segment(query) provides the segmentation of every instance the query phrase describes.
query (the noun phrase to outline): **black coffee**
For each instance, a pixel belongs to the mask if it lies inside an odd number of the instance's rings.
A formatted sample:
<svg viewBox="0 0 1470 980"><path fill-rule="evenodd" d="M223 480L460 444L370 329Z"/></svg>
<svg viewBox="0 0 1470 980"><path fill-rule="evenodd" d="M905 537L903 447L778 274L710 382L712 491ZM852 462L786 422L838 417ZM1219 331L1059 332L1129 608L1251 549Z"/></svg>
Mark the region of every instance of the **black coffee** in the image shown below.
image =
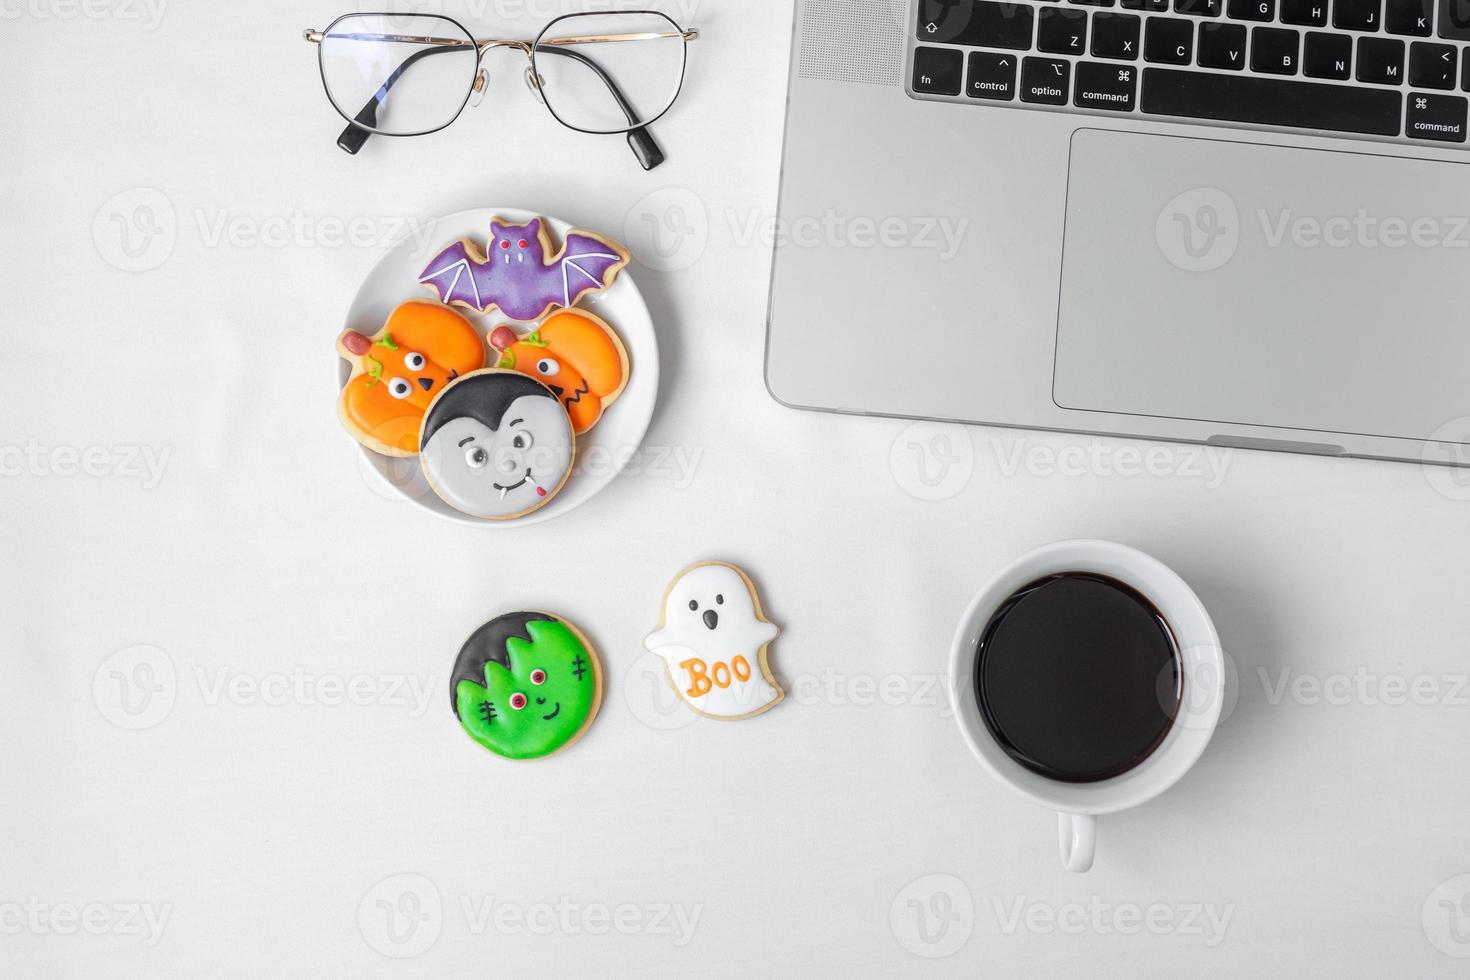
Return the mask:
<svg viewBox="0 0 1470 980"><path fill-rule="evenodd" d="M976 692L983 720L994 738L1016 762L1049 778L1070 782L1092 782L1120 775L1146 759L1166 737L1179 707L1182 676L1177 648L1167 622L1147 598L1121 582L1097 574L1067 573L1038 580L1017 591L994 614L982 634L977 647Z"/></svg>

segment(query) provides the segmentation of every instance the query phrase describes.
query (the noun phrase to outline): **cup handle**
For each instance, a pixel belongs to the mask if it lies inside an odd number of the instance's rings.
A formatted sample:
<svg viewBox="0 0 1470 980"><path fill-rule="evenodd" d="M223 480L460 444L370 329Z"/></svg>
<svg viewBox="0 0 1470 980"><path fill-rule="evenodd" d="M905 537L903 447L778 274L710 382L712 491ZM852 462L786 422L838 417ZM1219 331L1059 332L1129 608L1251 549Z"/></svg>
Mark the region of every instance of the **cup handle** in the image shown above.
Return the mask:
<svg viewBox="0 0 1470 980"><path fill-rule="evenodd" d="M1097 820L1095 816L1062 812L1057 814L1059 819L1059 837L1061 860L1067 871L1083 874L1091 869L1095 858Z"/></svg>

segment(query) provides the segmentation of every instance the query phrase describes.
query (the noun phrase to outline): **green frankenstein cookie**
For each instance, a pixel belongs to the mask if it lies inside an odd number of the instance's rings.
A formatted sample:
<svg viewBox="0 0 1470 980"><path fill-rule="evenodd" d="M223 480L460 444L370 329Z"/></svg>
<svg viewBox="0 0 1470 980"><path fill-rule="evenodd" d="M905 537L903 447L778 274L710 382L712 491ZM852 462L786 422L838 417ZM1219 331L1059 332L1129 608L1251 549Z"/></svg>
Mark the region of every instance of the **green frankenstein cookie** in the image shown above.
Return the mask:
<svg viewBox="0 0 1470 980"><path fill-rule="evenodd" d="M461 647L451 678L450 700L460 724L475 741L496 754L515 760L533 759L552 754L574 741L588 726L599 708L601 693L600 667L595 652L576 628L555 617L534 611L503 614L477 629Z"/></svg>

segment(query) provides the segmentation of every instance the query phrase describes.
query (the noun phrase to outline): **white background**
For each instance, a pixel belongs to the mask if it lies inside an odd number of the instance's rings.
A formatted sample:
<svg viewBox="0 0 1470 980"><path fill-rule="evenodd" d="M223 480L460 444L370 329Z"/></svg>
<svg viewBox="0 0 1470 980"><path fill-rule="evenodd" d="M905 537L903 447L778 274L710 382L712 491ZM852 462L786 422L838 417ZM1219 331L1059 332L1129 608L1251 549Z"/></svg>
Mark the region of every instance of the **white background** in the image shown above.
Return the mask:
<svg viewBox="0 0 1470 980"><path fill-rule="evenodd" d="M5 370L0 405L0 707L0 960L7 975L915 975L1236 974L1463 975L1469 943L1470 825L1465 555L1470 552L1470 483L1419 467L1235 452L1218 480L1195 449L1161 449L1152 474L1131 475L1146 444L975 428L909 431L903 422L795 413L773 403L760 380L769 247L758 231L774 213L791 4L711 2L675 14L702 28L682 101L656 129L670 162L645 175L620 140L565 132L525 92L514 53L494 54L490 97L443 134L344 153L301 28L325 26L340 4L169 3L158 20L140 3L0 0L0 236ZM477 531L446 523L374 490L335 418L333 340L358 282L404 225L491 203L546 211L629 240L662 341L662 396L639 468L574 513L542 527ZM1195 771L1145 808L1102 820L1097 870L1069 877L1057 863L1054 818L990 780L967 751L937 689L957 617L986 578L1024 549L1072 535L1112 538L1150 551L1184 575L1209 607L1240 674L1239 700ZM604 710L581 743L548 761L512 765L476 747L455 724L444 690L459 642L495 613L550 608L581 625L600 648L608 676ZM684 563L716 556L745 566L783 630L772 659L793 695L769 715L737 724L681 723L637 663L666 581ZM527 35L553 11L547 2L445 3L481 34ZM917 334L874 356L944 357ZM1435 690L1427 704L1396 704L1395 677ZM130 903L166 917L160 934L124 912ZM372 704L327 703L355 684ZM690 936L663 907L698 917Z"/></svg>

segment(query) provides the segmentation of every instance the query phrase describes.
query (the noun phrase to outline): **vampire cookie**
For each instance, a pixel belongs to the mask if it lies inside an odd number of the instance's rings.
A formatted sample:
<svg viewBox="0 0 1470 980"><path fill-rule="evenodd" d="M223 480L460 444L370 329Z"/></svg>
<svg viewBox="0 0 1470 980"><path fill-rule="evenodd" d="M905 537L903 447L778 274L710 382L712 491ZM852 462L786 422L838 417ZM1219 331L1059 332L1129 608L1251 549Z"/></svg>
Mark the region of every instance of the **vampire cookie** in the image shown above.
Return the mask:
<svg viewBox="0 0 1470 980"><path fill-rule="evenodd" d="M487 369L461 376L441 392L425 414L419 440L421 466L428 484L444 501L461 512L486 520L510 520L530 513L549 503L564 486L571 472L575 451L575 438L570 420L561 402L546 385L516 371Z"/></svg>

